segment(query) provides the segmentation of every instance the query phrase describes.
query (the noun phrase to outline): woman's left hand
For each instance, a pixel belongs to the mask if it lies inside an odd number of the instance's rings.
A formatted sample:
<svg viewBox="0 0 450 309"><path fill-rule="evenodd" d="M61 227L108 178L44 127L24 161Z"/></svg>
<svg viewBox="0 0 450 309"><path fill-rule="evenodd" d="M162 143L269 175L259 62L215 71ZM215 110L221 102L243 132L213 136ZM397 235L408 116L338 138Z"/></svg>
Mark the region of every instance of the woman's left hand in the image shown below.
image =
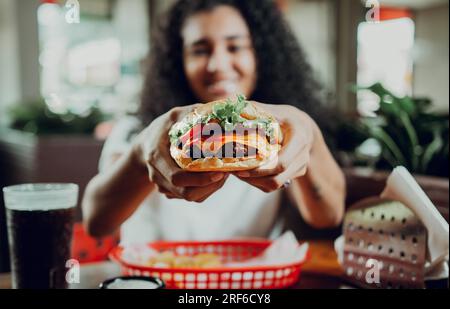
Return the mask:
<svg viewBox="0 0 450 309"><path fill-rule="evenodd" d="M234 173L235 176L267 193L277 190L299 177L304 176L307 170L310 160L311 149L314 142L314 130L318 128L314 121L307 114L292 106L288 105L275 105L256 103L259 106L269 112L279 121L283 134L283 138L282 147L275 159L256 169Z"/></svg>

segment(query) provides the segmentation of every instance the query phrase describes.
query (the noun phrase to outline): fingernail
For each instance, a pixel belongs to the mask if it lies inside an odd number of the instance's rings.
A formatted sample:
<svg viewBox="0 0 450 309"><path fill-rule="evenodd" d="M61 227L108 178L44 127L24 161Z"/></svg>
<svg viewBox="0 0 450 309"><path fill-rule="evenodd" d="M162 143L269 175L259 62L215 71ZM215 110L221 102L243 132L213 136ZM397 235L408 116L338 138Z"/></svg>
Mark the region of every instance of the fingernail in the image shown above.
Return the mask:
<svg viewBox="0 0 450 309"><path fill-rule="evenodd" d="M223 179L224 175L223 173L221 174L214 174L211 179L212 179L212 181L216 182L222 179Z"/></svg>
<svg viewBox="0 0 450 309"><path fill-rule="evenodd" d="M249 177L250 175L250 173L248 172L240 172L236 175L238 175L238 177Z"/></svg>

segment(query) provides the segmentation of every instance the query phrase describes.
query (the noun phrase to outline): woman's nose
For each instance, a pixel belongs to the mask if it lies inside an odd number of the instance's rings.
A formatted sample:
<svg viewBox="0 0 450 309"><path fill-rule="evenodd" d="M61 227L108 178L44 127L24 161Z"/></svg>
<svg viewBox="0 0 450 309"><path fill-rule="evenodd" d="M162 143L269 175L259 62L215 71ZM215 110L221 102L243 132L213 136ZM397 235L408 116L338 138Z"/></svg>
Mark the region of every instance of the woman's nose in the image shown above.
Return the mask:
<svg viewBox="0 0 450 309"><path fill-rule="evenodd" d="M229 54L224 50L220 49L216 49L211 55L208 62L207 71L211 73L226 71L230 69L232 65L232 60Z"/></svg>

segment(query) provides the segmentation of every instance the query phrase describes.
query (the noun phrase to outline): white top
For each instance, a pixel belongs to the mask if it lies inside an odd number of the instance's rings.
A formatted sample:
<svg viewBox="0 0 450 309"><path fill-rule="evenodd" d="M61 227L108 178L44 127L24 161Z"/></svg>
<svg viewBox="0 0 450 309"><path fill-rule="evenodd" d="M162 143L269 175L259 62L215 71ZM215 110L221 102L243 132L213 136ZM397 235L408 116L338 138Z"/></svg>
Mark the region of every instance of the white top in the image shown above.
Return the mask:
<svg viewBox="0 0 450 309"><path fill-rule="evenodd" d="M121 243L139 243L157 240L216 240L243 237L252 237L277 238L281 232L281 223L276 220L281 201L281 190L270 193L265 193L231 175L227 180L224 186L202 203L195 203L177 199L168 199L157 191L152 192L137 210L121 227ZM100 172L109 166L112 155L123 153L129 148L133 132L137 132L140 124L135 117L126 117L116 124L103 149L99 164Z"/></svg>

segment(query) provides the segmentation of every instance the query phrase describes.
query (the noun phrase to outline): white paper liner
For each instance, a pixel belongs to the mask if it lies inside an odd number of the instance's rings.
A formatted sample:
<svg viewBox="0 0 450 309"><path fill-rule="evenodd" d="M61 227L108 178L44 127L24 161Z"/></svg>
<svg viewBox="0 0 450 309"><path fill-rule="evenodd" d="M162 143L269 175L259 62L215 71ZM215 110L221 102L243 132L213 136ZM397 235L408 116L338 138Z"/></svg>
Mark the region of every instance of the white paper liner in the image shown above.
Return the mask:
<svg viewBox="0 0 450 309"><path fill-rule="evenodd" d="M301 263L306 261L309 244L305 243L299 245L298 241L292 231L288 231L273 241L271 245L267 248L258 256L244 261L224 263L220 268L235 267L242 267L242 268L258 266L274 266L290 264ZM122 260L126 263L145 266L150 258L157 255L159 252L145 245L129 245L124 247L122 255Z"/></svg>

